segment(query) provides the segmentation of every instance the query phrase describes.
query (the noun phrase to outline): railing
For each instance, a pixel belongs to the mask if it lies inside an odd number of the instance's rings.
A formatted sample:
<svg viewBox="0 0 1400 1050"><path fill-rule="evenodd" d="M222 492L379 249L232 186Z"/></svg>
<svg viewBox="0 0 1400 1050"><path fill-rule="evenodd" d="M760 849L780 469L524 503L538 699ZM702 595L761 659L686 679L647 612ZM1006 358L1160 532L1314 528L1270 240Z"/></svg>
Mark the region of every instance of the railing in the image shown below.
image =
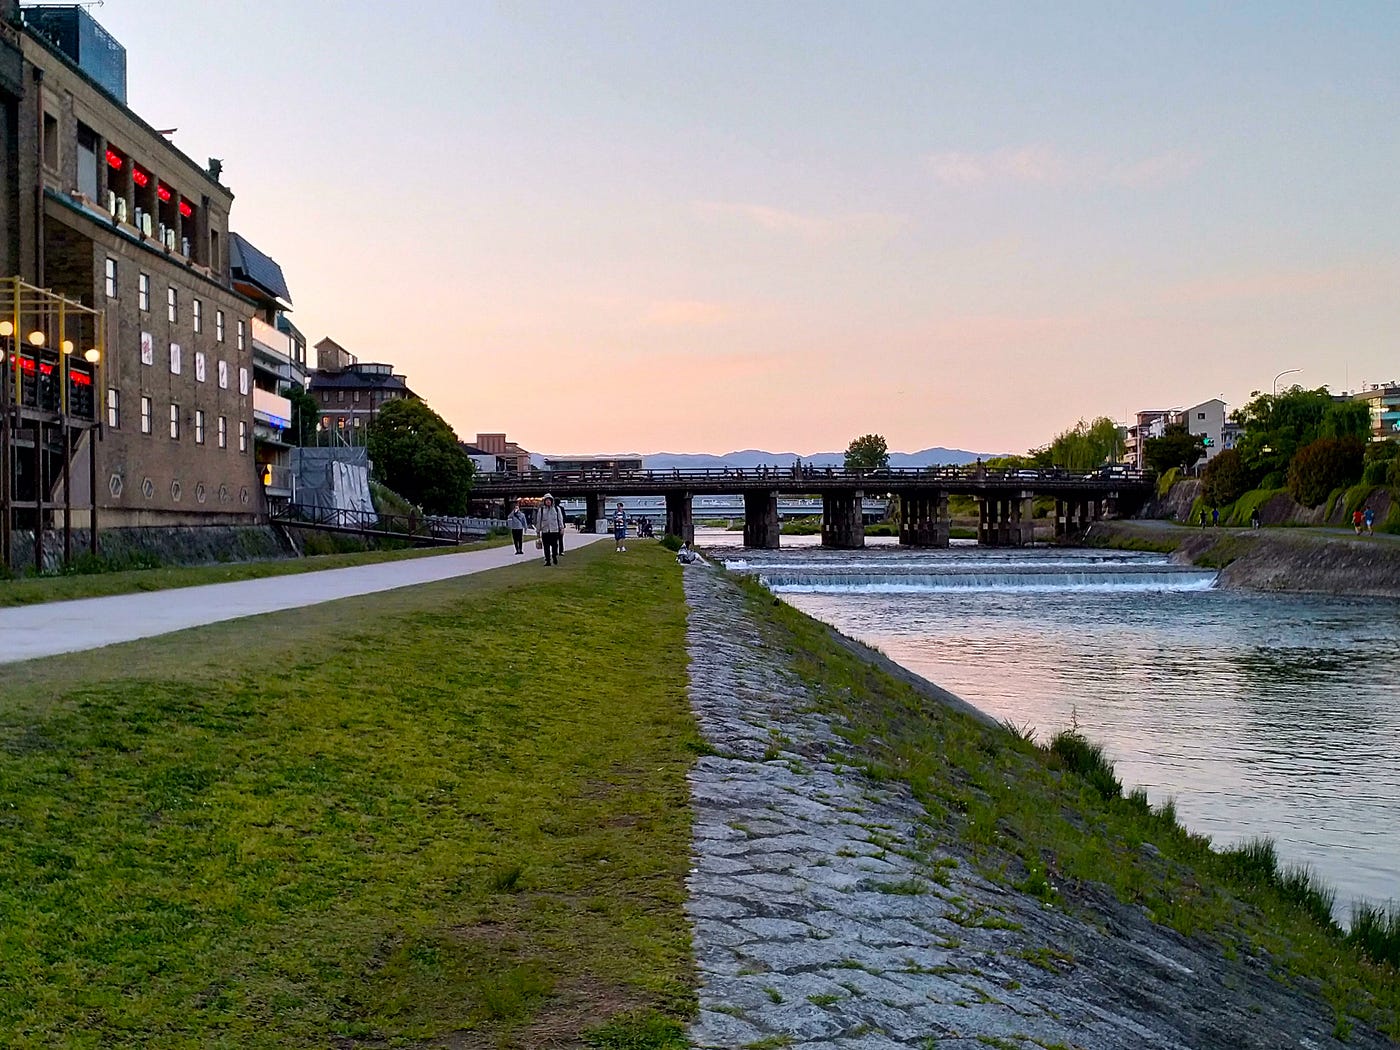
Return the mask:
<svg viewBox="0 0 1400 1050"><path fill-rule="evenodd" d="M503 527L503 522L492 519L422 515L411 513L405 515L313 506L293 503L273 510L270 518L277 523L367 535L406 539L417 542L447 544L459 543L488 534L493 527Z"/></svg>
<svg viewBox="0 0 1400 1050"><path fill-rule="evenodd" d="M858 482L891 486L937 482L1035 483L1040 482L1099 484L1110 482L1146 485L1154 476L1151 472L1123 465L1111 465L1087 471L1073 471L1060 468L996 469L974 465L895 468L865 468L823 467L807 465L789 467L660 469L620 471L608 470L541 471L529 474L479 472L474 478L477 487L551 484L628 484L662 483L671 488L681 482L692 481L709 486L719 482L791 482L810 481L822 483Z"/></svg>

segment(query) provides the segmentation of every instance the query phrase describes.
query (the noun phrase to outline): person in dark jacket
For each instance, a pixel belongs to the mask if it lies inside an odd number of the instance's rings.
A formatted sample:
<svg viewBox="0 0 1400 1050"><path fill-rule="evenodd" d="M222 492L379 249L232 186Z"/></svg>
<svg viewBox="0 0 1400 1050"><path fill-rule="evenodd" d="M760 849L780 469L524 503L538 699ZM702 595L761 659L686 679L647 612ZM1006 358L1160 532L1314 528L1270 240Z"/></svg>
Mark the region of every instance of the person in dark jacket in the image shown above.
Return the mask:
<svg viewBox="0 0 1400 1050"><path fill-rule="evenodd" d="M542 503L536 513L536 532L542 544L546 565L557 565L562 536L564 521L563 512L555 503L551 493L543 496Z"/></svg>

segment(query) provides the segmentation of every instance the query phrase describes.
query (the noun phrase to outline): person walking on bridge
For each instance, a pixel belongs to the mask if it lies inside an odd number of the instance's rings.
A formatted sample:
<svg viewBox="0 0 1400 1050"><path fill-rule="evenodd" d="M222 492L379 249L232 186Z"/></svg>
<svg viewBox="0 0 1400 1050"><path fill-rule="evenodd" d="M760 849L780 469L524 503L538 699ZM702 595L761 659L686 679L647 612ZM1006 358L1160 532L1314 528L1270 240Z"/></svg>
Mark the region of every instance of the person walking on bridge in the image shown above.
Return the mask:
<svg viewBox="0 0 1400 1050"><path fill-rule="evenodd" d="M512 508L511 512L506 519L506 523L511 532L516 554L523 554L523 534L528 524L526 516L517 502Z"/></svg>
<svg viewBox="0 0 1400 1050"><path fill-rule="evenodd" d="M546 493L536 513L536 531L543 548L546 565L557 565L562 536L564 519L562 511L556 504L551 494Z"/></svg>

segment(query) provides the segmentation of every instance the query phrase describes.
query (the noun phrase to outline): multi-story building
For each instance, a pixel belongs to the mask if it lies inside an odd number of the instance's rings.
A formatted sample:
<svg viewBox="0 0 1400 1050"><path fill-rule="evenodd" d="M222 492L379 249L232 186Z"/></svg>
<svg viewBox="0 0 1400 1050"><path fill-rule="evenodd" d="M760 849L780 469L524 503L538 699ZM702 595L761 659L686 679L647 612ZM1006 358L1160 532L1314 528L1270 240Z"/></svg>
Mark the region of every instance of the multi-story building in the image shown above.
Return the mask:
<svg viewBox="0 0 1400 1050"><path fill-rule="evenodd" d="M293 495L290 449L294 443L292 405L287 395L292 388L305 389L306 377L306 342L286 315L293 303L280 265L235 231L229 238L231 276L234 288L254 302L256 309L250 325L253 360L253 387L252 394L254 454L264 493L271 506L289 501Z"/></svg>
<svg viewBox="0 0 1400 1050"><path fill-rule="evenodd" d="M405 375L395 373L392 364L363 362L328 337L316 344L318 368L310 374L308 389L320 408L322 430L351 444L362 443L368 425L385 403L393 400L418 397L407 385Z"/></svg>
<svg viewBox="0 0 1400 1050"><path fill-rule="evenodd" d="M1370 436L1372 441L1400 440L1400 384L1390 382L1372 385L1366 390L1354 394L1356 400L1365 402L1369 408L1371 420Z"/></svg>
<svg viewBox="0 0 1400 1050"><path fill-rule="evenodd" d="M497 458L499 472L525 473L530 470L530 453L516 442L508 439L506 433L477 433L475 443L482 451Z"/></svg>
<svg viewBox="0 0 1400 1050"><path fill-rule="evenodd" d="M104 316L106 354L99 375L103 422L101 441L83 440L72 452L72 475L86 477L88 458L95 455L100 525L251 523L261 512L261 494L252 450L252 305L232 286L228 254L228 218L234 194L221 183L219 161L199 166L130 109L125 103L125 51L80 6L20 8L11 0L0 0L0 196L0 276L15 276L99 310Z"/></svg>
<svg viewBox="0 0 1400 1050"><path fill-rule="evenodd" d="M1170 414L1165 410L1146 410L1137 412L1135 422L1127 427L1123 448L1123 462L1129 466L1140 469L1146 465L1142 455L1142 443L1153 435L1153 427L1161 427L1163 418Z"/></svg>
<svg viewBox="0 0 1400 1050"><path fill-rule="evenodd" d="M1203 437L1205 441L1205 456L1197 465L1203 467L1226 447L1224 440L1227 426L1226 403L1218 397L1174 413L1172 422L1186 425L1189 433Z"/></svg>

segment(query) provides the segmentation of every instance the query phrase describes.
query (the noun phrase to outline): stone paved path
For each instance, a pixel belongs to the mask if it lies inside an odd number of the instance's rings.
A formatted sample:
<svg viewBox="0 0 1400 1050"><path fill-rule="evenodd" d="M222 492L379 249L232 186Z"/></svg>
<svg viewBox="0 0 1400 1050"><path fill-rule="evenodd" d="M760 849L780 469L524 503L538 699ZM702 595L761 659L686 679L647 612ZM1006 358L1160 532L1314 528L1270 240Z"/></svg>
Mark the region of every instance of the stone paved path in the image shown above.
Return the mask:
<svg viewBox="0 0 1400 1050"><path fill-rule="evenodd" d="M720 754L700 758L691 776L695 836L688 906L700 979L698 1019L690 1033L692 1045L705 1048L790 1047L797 1050L1024 1047L1138 1048L1332 1046L1329 1016L1289 1018L1294 1002L1277 982L1260 974L1238 1004L1222 988L1240 983L1234 972L1222 976L1196 946L1111 901L1102 924L1093 925L981 877L953 845L930 842L922 808L904 785L873 782L838 759L845 747L802 682L782 667L782 654L768 648L732 586L717 571L686 569L692 704L703 735ZM1227 1000L1212 1015L1200 1016L1202 996Z"/></svg>
<svg viewBox="0 0 1400 1050"><path fill-rule="evenodd" d="M514 564L534 562L533 549L518 558L509 546L252 580L0 609L0 664L71 652L75 652L172 632L196 626L473 574ZM589 534L569 535L569 549L577 549L602 537Z"/></svg>

